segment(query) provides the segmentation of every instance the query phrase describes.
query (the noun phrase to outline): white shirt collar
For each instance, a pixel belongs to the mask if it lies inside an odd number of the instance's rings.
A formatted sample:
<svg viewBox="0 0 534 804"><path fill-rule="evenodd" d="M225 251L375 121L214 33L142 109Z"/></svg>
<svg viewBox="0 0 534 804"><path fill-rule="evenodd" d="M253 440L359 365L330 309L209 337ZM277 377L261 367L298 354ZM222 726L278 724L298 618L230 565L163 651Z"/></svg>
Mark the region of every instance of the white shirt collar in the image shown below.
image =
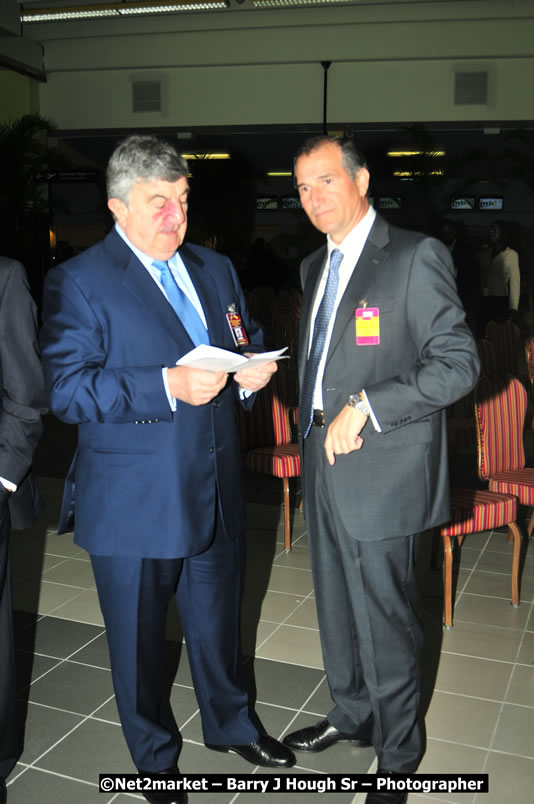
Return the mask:
<svg viewBox="0 0 534 804"><path fill-rule="evenodd" d="M370 205L364 216L353 228L340 244L334 243L329 235L327 235L328 258L333 249L338 248L345 256L349 256L356 251L359 256L371 229L376 217L376 210Z"/></svg>
<svg viewBox="0 0 534 804"><path fill-rule="evenodd" d="M150 269L155 258L148 255L142 251L132 243L125 233L121 228L117 222L115 222L115 228L117 232L146 268ZM167 261L172 267L175 263L175 254Z"/></svg>

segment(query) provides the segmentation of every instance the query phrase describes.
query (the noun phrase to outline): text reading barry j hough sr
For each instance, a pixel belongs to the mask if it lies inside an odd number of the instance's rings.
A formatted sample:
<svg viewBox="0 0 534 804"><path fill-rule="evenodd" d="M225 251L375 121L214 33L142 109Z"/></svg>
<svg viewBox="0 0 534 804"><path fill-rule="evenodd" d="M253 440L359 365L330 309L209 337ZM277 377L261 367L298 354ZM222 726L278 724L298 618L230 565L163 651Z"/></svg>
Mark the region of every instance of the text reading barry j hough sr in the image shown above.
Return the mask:
<svg viewBox="0 0 534 804"><path fill-rule="evenodd" d="M387 776L360 774L343 775L339 774L322 775L314 774L254 775L242 774L236 775L196 774L182 775L118 774L101 774L99 778L99 792L172 792L177 791L200 792L242 792L277 793L300 792L310 794L317 794L353 791L403 791L425 793L456 793L489 792L488 774L437 774L394 776Z"/></svg>

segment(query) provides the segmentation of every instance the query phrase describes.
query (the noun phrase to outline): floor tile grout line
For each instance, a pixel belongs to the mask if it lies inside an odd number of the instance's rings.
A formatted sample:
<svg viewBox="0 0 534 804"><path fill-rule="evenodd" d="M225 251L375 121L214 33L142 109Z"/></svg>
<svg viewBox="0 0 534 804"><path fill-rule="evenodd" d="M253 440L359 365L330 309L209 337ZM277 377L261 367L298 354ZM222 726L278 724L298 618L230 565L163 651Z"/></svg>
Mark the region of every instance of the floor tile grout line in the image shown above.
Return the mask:
<svg viewBox="0 0 534 804"><path fill-rule="evenodd" d="M489 762L489 752L494 751L494 747L495 741L505 707L509 705L513 705L513 703L506 700L512 684L512 680L514 676L516 667L523 665L516 662L520 653L526 631L526 623L525 624L522 637L516 653L516 661L510 674L499 710L495 725L489 743L488 755L485 760L484 769L485 770ZM509 753L500 751L499 753L507 754ZM475 802L478 795L478 793L475 797ZM532 613L532 605L530 614ZM526 622L528 621L528 616Z"/></svg>
<svg viewBox="0 0 534 804"><path fill-rule="evenodd" d="M448 650L442 650L442 653L446 655L462 657L463 658L474 659L482 661L486 661L503 664L510 664L514 665L519 663L514 660L506 659L496 659L498 658L480 656L473 654L462 653L460 652ZM519 629L510 629L515 631L515 630L519 631Z"/></svg>
<svg viewBox="0 0 534 804"><path fill-rule="evenodd" d="M493 699L479 696L471 695L464 693L456 691L446 690L440 689L436 687L434 692L438 692L442 695L453 695L460 698L465 698L469 700L481 701L487 703L495 703L499 704L503 702L498 699ZM528 710L534 709L534 705L514 703L511 704Z"/></svg>
<svg viewBox="0 0 534 804"><path fill-rule="evenodd" d="M286 726L285 732L287 732L295 721L297 717L305 711L305 708L308 703L315 695L318 691L321 686L326 680L326 675L323 671L323 676L317 683L303 703L300 708L296 711L294 716Z"/></svg>
<svg viewBox="0 0 534 804"><path fill-rule="evenodd" d="M33 768L36 762L38 762L55 748L63 742L82 726L82 725L92 719L92 715L96 713L101 707L109 703L115 696L113 694L104 701L90 713L87 715L83 715L80 713L70 712L70 714L74 714L80 716L81 720L60 738L29 764L29 767ZM113 725L120 729L120 725L114 723ZM67 710L58 710L61 711L69 711Z"/></svg>
<svg viewBox="0 0 534 804"><path fill-rule="evenodd" d="M443 738L441 737L431 737L429 738L432 742L450 745L454 745L463 748L473 749L485 752L499 753L504 755L528 759L534 761L534 756L531 756L510 752L500 750L496 751L488 746L486 745L479 745L468 742L461 742L457 740ZM485 772L484 770L480 772Z"/></svg>
<svg viewBox="0 0 534 804"><path fill-rule="evenodd" d="M516 650L516 661L513 662L509 660L490 657L476 656L472 656L469 654L462 654L455 651L443 651L452 655L466 656L469 658L482 659L504 664L514 664L514 670L516 665L520 667L525 666L526 668L529 664L524 664L517 661L521 647L524 643L526 635L534 631L534 623L529 630L527 627L528 623L528 614L524 626L517 628L511 628L507 626L494 626L495 630L494 636L498 638L500 634L502 634L504 628L508 632L519 633L521 634L521 638ZM466 574L468 578L472 578L475 573L486 576L493 575L505 575L505 573L500 573L489 570L484 570L480 568L480 561L482 561L482 557L485 548L487 548L489 541L493 534L490 534L486 540L485 547L481 550L474 567L471 568L468 573L463 569L464 577ZM312 599L312 593L309 593L304 600L300 601L284 619L279 623L275 623L276 627L272 632L270 636L274 635L280 628L284 624L288 624L288 620L299 610L307 599ZM63 662L67 661L71 664L83 664L88 668L96 667L96 669L108 669L92 665L88 665L83 662L80 662L75 659L76 654L84 648L82 646L72 653L66 658L54 665L54 668L59 666ZM467 592L464 587L462 594L483 599L488 598L488 599L493 598L497 600L507 599L499 596L473 593ZM462 697L478 699L479 700L493 700L491 699L479 699L478 696L468 696L449 690L441 690L440 692L452 695L462 695ZM96 715L97 709L94 717L93 714L89 715L82 720L79 725L82 725L87 719L92 718L95 720L104 720L97 717ZM267 702L260 702L270 706L276 706L289 712L296 711L276 704L271 704ZM272 562L277 562L282 560L284 554L282 550ZM309 696L304 704L295 715L295 718L299 712L302 713L304 708L309 702ZM48 611L47 614L41 616L56 616L57 609L53 609L53 613ZM303 568L287 567L282 565L282 569L297 569L305 571L309 571ZM262 661L280 661L277 659L270 659L267 657L257 657L262 659ZM310 629L306 626L299 626L293 625L293 627L303 628L305 630L309 630L313 631L317 629ZM523 759L531 759L531 757L526 757L522 755L512 754L509 756L517 756ZM520 706L525 709L529 709L532 708L526 705L514 704L516 706ZM299 666L294 662L285 662L285 664L289 664L296 667ZM88 623L100 628L103 628L102 624ZM290 594L294 595L296 593L290 592L285 592L281 593L275 590L279 594ZM432 622L432 628L435 624L435 619L430 615L430 619ZM63 603L59 608L68 607L69 603ZM490 641L493 637L492 634L485 635ZM269 637L268 637L260 643L265 646L265 641L268 641ZM444 742L450 742L454 744L460 745L460 743L455 743L453 739L452 741L441 741ZM473 622L473 626L478 626L483 624L479 623ZM239 792L232 801L240 797ZM194 714L185 722L189 723ZM60 619L68 620L70 618L64 617L59 618ZM324 679L321 679L318 684L324 683ZM99 708L100 710L106 703L102 703ZM526 607L530 604L526 601L524 601ZM46 772L48 772L45 769L35 768ZM494 552L490 550L487 550L488 554ZM494 752L495 753L500 753L507 754L507 752ZM497 701L494 703L504 703L501 701ZM98 639L97 635L92 639ZM488 757L488 752L486 752L486 757ZM419 798L416 794L414 798ZM489 625L487 622L483 625ZM21 631L26 630L23 627ZM115 722L113 725L118 726ZM272 621L264 621L268 623ZM61 712L65 710L57 710ZM103 721L107 723L111 721ZM433 738L431 739L435 740L438 738ZM115 796L111 801L115 800ZM433 798L433 800L441 800ZM275 565L280 567L280 564ZM426 616L429 616L427 611ZM468 619L466 623L470 622ZM74 598L75 601L78 598ZM70 622L76 622L75 620ZM482 804L482 797L481 799L481 804ZM66 560L71 557L69 556ZM480 750L486 750L484 749L479 749ZM294 720L290 722L294 722Z"/></svg>
<svg viewBox="0 0 534 804"><path fill-rule="evenodd" d="M98 788L98 783L92 782L82 779L45 768L38 767L33 764L19 763L24 766L17 775L12 775L7 783L8 789L11 784L29 771L32 770L72 781L83 784L90 787L94 787Z"/></svg>
<svg viewBox="0 0 534 804"><path fill-rule="evenodd" d="M63 664L69 661L71 656L75 656L78 651L86 648L94 641L99 638L102 634L96 635L81 647L68 656L63 658L57 659L57 664L50 668L40 675L30 681L30 684L18 691L17 695L31 687L38 681ZM84 666L83 663L77 662L71 662L80 666ZM109 668L98 668L106 671L110 672Z"/></svg>
<svg viewBox="0 0 534 804"><path fill-rule="evenodd" d="M481 696L470 695L463 693L447 690L442 689L436 686L433 691L442 694L452 694L467 698L467 699L472 700L482 701L486 703L492 703L501 704L502 702L501 698L492 698Z"/></svg>
<svg viewBox="0 0 534 804"><path fill-rule="evenodd" d="M483 773L488 768L491 755L494 751L494 745L505 707L508 702L506 701L512 682L516 667L518 666L517 660L523 643L529 618L532 613L532 603L531 605L531 611L527 613L524 626L522 630L522 636L516 652L515 661L507 683L506 688L503 694L503 699L500 703L499 711L495 723L490 739L487 753L483 765ZM474 799L474 804L480 799L480 794L476 793Z"/></svg>
<svg viewBox="0 0 534 804"><path fill-rule="evenodd" d="M477 551L477 557L472 568L467 569L468 575L462 585L462 588L456 590L456 599L454 605L455 608L462 598L464 594L467 585L471 579L486 548L494 532L495 531L490 531L481 548L470 548ZM460 553L460 564L461 562L461 551ZM458 565L458 570L461 568Z"/></svg>
<svg viewBox="0 0 534 804"><path fill-rule="evenodd" d="M312 595L312 591L306 596L298 596L304 598L296 606L290 614L281 622L277 623L276 627L260 644L255 646L255 654L256 656L258 651L280 630L281 626L286 624L288 619L292 616L303 606L305 602L311 599L313 600ZM273 622L271 621L265 621L268 622ZM262 621L260 618L260 622Z"/></svg>

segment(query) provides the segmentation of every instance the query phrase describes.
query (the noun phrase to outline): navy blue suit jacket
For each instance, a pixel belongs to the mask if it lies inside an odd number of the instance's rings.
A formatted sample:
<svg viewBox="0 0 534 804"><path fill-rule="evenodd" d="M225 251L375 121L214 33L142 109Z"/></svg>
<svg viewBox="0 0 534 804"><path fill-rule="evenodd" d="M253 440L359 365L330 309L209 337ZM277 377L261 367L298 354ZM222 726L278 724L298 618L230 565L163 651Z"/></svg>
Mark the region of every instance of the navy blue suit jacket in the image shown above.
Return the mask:
<svg viewBox="0 0 534 804"><path fill-rule="evenodd" d="M68 527L66 514L75 505L75 542L95 555L122 555L152 558L177 558L199 553L207 547L213 535L215 507L219 498L226 532L231 539L243 533L243 513L238 434L234 407L238 385L230 378L224 390L211 403L196 407L177 401L177 411L172 413L162 381L162 366L171 367L195 345L152 277L114 229L104 240L73 259L49 271L45 282L42 340L43 362L51 406L58 418L78 425L78 449L67 481L60 532ZM231 304L241 313L253 352L263 350L261 330L248 316L242 291L230 260L203 247L186 244L180 250L205 312L211 345L237 351L225 316Z"/></svg>

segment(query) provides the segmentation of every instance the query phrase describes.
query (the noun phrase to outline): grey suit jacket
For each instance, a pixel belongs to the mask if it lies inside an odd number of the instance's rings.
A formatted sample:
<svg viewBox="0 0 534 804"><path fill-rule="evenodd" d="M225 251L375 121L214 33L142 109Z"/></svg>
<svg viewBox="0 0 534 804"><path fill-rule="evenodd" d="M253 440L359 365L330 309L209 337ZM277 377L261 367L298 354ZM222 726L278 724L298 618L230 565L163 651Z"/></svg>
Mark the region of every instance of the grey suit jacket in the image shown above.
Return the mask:
<svg viewBox="0 0 534 804"><path fill-rule="evenodd" d="M378 214L338 309L328 353L323 381L323 400L327 427L347 402L349 394L365 389L382 431L377 433L369 419L363 431L364 447L347 455L340 455L328 474L337 512L346 528L360 539L371 540L416 533L446 521L449 516L448 462L446 432L446 407L471 391L480 372L476 347L457 294L453 265L447 248L437 240L390 226ZM301 312L300 357L301 386L309 339L311 309L326 256L326 245L302 262L301 275L304 297ZM355 310L365 303L380 310L380 343L376 345L356 345ZM304 448L304 476L306 472L306 452Z"/></svg>
<svg viewBox="0 0 534 804"><path fill-rule="evenodd" d="M17 491L9 495L9 506L12 528L28 528L43 506L30 471L32 458L42 431L40 412L46 410L44 383L38 349L36 308L29 291L26 275L22 263L0 256L0 475L17 485Z"/></svg>

